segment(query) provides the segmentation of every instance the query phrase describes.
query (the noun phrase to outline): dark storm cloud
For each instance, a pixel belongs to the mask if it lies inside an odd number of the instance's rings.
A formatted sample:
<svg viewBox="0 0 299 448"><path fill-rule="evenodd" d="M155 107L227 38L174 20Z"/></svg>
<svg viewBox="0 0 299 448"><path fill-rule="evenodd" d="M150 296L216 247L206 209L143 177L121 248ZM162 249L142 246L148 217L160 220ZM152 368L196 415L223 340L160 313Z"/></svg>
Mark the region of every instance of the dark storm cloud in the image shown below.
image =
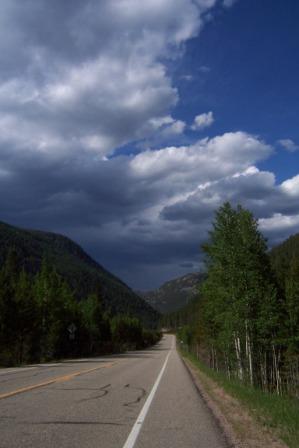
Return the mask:
<svg viewBox="0 0 299 448"><path fill-rule="evenodd" d="M275 186L273 174L247 167L263 153L265 157L269 152L269 148L257 139L252 142L252 150L248 152L248 135L230 134L231 145L227 146L227 136L217 137L217 141L204 141L193 147L163 149L133 156L121 156L106 160L87 153L77 153L63 157L26 151L22 152L2 149L0 178L2 219L19 225L57 231L68 235L78 241L93 255L105 265L126 279L140 287L149 286L154 279L148 279L149 273L155 271L154 285L158 284L167 275L183 274L192 265L196 269L201 261L200 254L200 245L206 240L215 209L225 200L229 199L234 203L241 203L251 208L258 217L264 218L263 225L267 231L267 220L276 212L296 215L298 208L296 196L291 194L296 183ZM239 156L239 162L234 165L228 164L225 168L220 163L228 157L225 148L230 149L235 139L238 145L243 142L244 157ZM277 234L284 235L289 228L279 231L272 222L272 240ZM207 173L214 178L220 178L207 183ZM228 176L223 177L223 169ZM236 172L243 168L242 174ZM197 185L201 179L203 184Z"/></svg>

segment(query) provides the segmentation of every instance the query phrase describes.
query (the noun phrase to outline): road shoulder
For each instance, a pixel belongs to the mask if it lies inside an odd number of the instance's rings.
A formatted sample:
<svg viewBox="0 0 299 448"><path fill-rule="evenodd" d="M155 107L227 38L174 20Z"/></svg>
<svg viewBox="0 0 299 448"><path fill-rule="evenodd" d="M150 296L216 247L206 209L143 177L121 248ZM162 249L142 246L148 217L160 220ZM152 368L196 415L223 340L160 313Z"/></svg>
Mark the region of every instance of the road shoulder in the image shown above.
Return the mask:
<svg viewBox="0 0 299 448"><path fill-rule="evenodd" d="M199 393L214 416L221 428L225 436L229 446L235 448L269 448L288 448L285 444L279 440L272 434L261 424L254 420L254 419L240 402L226 392L214 381L210 378L181 353L180 353L182 360L194 383Z"/></svg>

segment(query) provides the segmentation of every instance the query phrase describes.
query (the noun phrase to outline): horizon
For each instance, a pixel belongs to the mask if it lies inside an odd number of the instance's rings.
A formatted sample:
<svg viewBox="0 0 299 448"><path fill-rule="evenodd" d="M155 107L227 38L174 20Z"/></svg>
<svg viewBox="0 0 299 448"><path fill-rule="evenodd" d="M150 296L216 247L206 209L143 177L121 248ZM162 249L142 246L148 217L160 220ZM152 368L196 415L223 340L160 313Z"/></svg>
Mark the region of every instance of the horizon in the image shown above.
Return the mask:
<svg viewBox="0 0 299 448"><path fill-rule="evenodd" d="M64 238L67 238L77 245L90 257L99 264L100 267L106 270L111 274L115 276L121 281L125 284L133 291L138 295L140 293L144 294L146 293L150 293L159 289L164 286L168 283L173 282L187 276L194 274L198 274L200 275L206 273L206 266L202 262L200 269L196 271L188 272L176 277L171 277L167 279L160 284L152 288L144 289L134 288L123 279L117 276L114 272L107 269L105 265L98 261L75 240L72 239L68 236L62 233L57 233L50 230L44 230L33 228L25 228L19 227L3 221L0 221L0 225L3 224L12 227L16 227L20 229L20 230L42 232L55 234ZM293 233L287 236L287 238L282 241L277 245L269 247L267 243L267 251L269 252L277 247L288 239L297 235Z"/></svg>
<svg viewBox="0 0 299 448"><path fill-rule="evenodd" d="M0 188L1 220L15 226L63 234L75 241L95 260L135 290L145 291L156 288L169 280L202 270L201 244L207 239L215 211L224 202L239 203L250 210L258 220L259 228L272 247L299 231L299 97L298 88L299 4L294 0L272 2L268 0L149 0L141 4L137 0L73 2L71 6L57 0L22 5L16 0L5 0L1 3L0 102Z"/></svg>

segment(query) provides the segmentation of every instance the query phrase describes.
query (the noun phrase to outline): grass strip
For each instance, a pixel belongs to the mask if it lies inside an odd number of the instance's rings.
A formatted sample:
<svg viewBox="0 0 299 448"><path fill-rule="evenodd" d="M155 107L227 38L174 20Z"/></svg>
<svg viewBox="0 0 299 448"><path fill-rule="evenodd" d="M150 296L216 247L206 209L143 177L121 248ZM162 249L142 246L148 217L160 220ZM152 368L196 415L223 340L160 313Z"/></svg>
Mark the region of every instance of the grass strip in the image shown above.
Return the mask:
<svg viewBox="0 0 299 448"><path fill-rule="evenodd" d="M250 413L258 422L263 424L269 429L274 431L290 448L299 448L299 399L286 396L280 396L264 392L247 385L245 385L236 380L230 380L222 373L217 372L209 368L190 353L184 350L180 349L182 355L190 361L201 372L218 384L223 390L243 404Z"/></svg>

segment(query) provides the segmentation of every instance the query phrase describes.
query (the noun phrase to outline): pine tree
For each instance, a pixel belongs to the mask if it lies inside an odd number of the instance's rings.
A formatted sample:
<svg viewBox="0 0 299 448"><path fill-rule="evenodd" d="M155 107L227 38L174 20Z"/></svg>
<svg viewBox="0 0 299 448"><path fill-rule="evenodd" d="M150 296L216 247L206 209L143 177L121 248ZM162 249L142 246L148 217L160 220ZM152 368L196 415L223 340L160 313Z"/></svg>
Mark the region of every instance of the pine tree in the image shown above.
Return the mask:
<svg viewBox="0 0 299 448"><path fill-rule="evenodd" d="M0 273L0 347L2 347L2 354L1 356L3 364L12 364L16 362L15 336L18 330L16 317L17 313L17 304L15 298L15 291L19 270L19 265L17 252L13 247L9 251Z"/></svg>
<svg viewBox="0 0 299 448"><path fill-rule="evenodd" d="M57 273L46 261L43 261L41 270L36 277L34 287L35 295L39 307L41 334L41 357L46 359L54 357L58 358L66 355L70 349L69 327L77 317L77 305L69 287Z"/></svg>
<svg viewBox="0 0 299 448"><path fill-rule="evenodd" d="M100 353L105 350L105 347L111 339L110 323L108 317L104 311L102 301L98 290L96 293L92 294L85 300L80 302L80 307L82 315L83 325L84 325L88 348L89 353L93 354Z"/></svg>
<svg viewBox="0 0 299 448"><path fill-rule="evenodd" d="M15 344L17 355L17 359L18 363L22 363L25 361L30 361L35 358L35 354L36 340L39 336L39 320L37 304L33 295L32 280L26 272L23 269L16 282L15 293L16 312L15 319L16 325Z"/></svg>

